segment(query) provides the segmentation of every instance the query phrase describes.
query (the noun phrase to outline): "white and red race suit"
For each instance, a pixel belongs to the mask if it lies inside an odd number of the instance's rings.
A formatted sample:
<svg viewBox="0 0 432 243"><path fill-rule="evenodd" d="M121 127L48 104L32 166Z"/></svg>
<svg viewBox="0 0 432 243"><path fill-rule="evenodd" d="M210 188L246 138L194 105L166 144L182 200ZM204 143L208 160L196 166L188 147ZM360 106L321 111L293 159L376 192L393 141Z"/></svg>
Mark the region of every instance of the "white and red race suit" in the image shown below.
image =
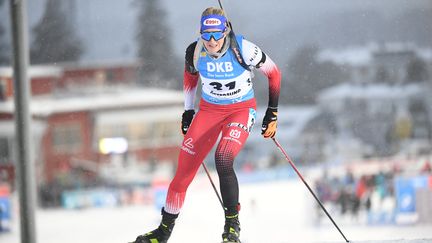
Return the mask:
<svg viewBox="0 0 432 243"><path fill-rule="evenodd" d="M194 109L194 103L199 78L201 81L202 91L199 109L192 122L185 136L181 146L176 174L170 184L165 205L165 211L172 214L179 213L184 201L187 189L204 159L220 137L215 154L215 161L220 183L220 188L224 206L228 208L235 207L239 204L239 193L238 182L233 167L234 159L244 145L256 120L256 101L254 95L252 79L252 71L246 69L240 65L231 49L227 50L222 56L216 59L209 55L203 47L200 53L196 69L193 63L193 57L197 42L193 42L186 50L184 77L185 111ZM280 90L281 74L278 68L268 55L261 51L259 47L241 36L236 36L244 61L252 70L257 69L268 78L269 90L269 107L277 107Z"/></svg>

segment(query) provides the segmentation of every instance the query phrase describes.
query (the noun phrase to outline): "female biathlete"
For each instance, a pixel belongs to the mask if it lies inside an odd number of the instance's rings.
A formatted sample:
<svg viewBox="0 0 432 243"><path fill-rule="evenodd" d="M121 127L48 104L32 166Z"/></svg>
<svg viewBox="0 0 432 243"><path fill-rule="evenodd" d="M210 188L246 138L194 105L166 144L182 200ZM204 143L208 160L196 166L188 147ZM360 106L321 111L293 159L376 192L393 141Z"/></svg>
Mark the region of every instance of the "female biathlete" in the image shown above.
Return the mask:
<svg viewBox="0 0 432 243"><path fill-rule="evenodd" d="M185 105L185 110L182 116L182 130L184 137L179 156L177 170L168 190L165 205L162 209L162 219L158 228L137 238L134 243L166 243L171 235L175 221L183 205L187 189L204 159L220 137L215 154L215 162L220 184L220 189L225 211L225 223L222 238L223 242L240 242L239 201L239 188L237 178L233 166L235 158L244 145L255 122L256 116L256 101L254 97L252 78L254 69L258 70L268 78L269 90L268 107L262 123L262 133L265 138L272 138L276 134L278 101L280 90L281 74L278 68L268 55L261 51L259 47L240 36L231 35L229 25L222 9L210 7L202 13L200 29L201 38L188 46L185 57L184 83ZM195 116L194 102L199 79L201 80L202 92L198 111ZM241 53L232 48L235 41Z"/></svg>

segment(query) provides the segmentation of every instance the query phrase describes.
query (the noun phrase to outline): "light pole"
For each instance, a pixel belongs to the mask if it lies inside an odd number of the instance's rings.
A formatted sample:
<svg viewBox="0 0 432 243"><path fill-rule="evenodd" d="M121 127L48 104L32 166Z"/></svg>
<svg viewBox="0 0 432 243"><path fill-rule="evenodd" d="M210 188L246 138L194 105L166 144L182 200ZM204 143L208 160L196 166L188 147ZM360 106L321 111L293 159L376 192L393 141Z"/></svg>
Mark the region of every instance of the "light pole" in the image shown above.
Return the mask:
<svg viewBox="0 0 432 243"><path fill-rule="evenodd" d="M34 212L35 200L34 167L32 157L32 151L31 142L33 138L31 135L30 123L31 117L29 109L29 99L30 95L29 82L27 71L29 64L28 29L27 27L26 4L26 0L10 0L11 18L12 31L14 78L14 90L15 112L14 114L16 127L17 168L19 196L21 235L21 243L36 243L35 222Z"/></svg>

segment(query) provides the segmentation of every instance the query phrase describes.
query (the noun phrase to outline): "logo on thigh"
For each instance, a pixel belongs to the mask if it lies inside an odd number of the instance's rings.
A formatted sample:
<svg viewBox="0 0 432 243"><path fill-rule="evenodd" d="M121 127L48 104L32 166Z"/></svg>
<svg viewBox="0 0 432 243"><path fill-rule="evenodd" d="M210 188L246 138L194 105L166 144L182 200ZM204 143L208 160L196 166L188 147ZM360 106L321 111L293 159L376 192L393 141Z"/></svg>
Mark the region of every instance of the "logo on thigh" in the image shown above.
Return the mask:
<svg viewBox="0 0 432 243"><path fill-rule="evenodd" d="M195 155L195 153L197 152L193 151L194 146L193 143L193 139L191 138L186 139L183 143L183 146L180 148L184 151L189 154L194 155Z"/></svg>
<svg viewBox="0 0 432 243"><path fill-rule="evenodd" d="M242 131L237 129L233 129L229 131L229 136L230 137L226 136L221 139L233 141L239 144L240 145L242 145L242 142L238 139L241 137L242 133Z"/></svg>
<svg viewBox="0 0 432 243"><path fill-rule="evenodd" d="M189 148L192 149L194 148L193 141L193 139L191 138L189 138L184 141L184 145Z"/></svg>
<svg viewBox="0 0 432 243"><path fill-rule="evenodd" d="M239 130L234 129L230 131L230 135L231 137L236 139L240 138L241 134L241 131Z"/></svg>
<svg viewBox="0 0 432 243"><path fill-rule="evenodd" d="M242 129L247 132L249 132L247 127L245 125L238 123L230 123L226 126L229 127L237 127Z"/></svg>

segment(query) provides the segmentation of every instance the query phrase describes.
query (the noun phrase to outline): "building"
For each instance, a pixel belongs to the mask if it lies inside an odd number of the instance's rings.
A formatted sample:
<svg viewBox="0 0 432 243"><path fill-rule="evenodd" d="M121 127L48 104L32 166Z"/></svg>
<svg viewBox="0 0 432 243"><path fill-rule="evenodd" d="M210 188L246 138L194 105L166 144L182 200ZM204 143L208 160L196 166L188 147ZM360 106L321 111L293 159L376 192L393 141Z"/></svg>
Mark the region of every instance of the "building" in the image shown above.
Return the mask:
<svg viewBox="0 0 432 243"><path fill-rule="evenodd" d="M343 67L350 73L349 83L377 83L400 84L408 82L419 82L429 80L432 76L432 49L428 48L422 48L411 44L401 43L388 43L379 45L373 43L363 46L348 47L344 49L340 49L336 50L328 49L322 51L318 54L317 59L322 62L328 61ZM416 75L409 74L415 71ZM424 79L422 80L410 80L412 79Z"/></svg>
<svg viewBox="0 0 432 243"><path fill-rule="evenodd" d="M278 126L276 138L286 150L292 159L300 164L305 164L325 162L328 157L327 151L329 150L327 141L331 139L333 133L332 122L319 110L317 106L283 106L278 109ZM245 163L254 163L254 167L269 167L274 166L280 163L286 164L274 143L269 139L264 139L261 134L261 124L266 107L259 107L258 110L257 122L242 152L236 162Z"/></svg>
<svg viewBox="0 0 432 243"><path fill-rule="evenodd" d="M317 100L319 108L323 112L331 115L334 119L337 132L337 137L346 140L356 140L361 144L363 156L386 156L391 155L402 149L405 141L421 141L430 145L432 134L431 104L427 94L430 89L429 85L425 84L392 85L388 84L349 84L348 83L332 87L321 92Z"/></svg>
<svg viewBox="0 0 432 243"><path fill-rule="evenodd" d="M102 63L81 65L69 64L54 66L46 66L30 67L29 72L32 95L30 106L35 153L34 154L39 184L47 184L60 181L67 184L70 177L82 184L90 183L99 176L104 166L120 161L125 167L131 160L135 163L143 163L155 161L167 161L171 163L177 160L178 146L181 142L180 121L183 110L183 93L179 91L156 89L144 89L135 85L137 78L137 62L122 62L120 63ZM12 183L14 179L14 152L15 126L13 118L14 108L11 68L0 68L0 81L2 94L0 104L0 173Z"/></svg>
<svg viewBox="0 0 432 243"><path fill-rule="evenodd" d="M432 49L424 48L407 43L387 43L383 44L372 44L336 50L322 50L317 57L318 61L328 61L340 66L347 70L350 76L346 83L331 87L321 92L316 100L321 111L333 117L337 132L336 141L341 141L336 152L342 154L344 149L349 154L355 154L363 156L388 156L416 144L421 147L430 147L431 143L432 100L429 93L432 87Z"/></svg>

